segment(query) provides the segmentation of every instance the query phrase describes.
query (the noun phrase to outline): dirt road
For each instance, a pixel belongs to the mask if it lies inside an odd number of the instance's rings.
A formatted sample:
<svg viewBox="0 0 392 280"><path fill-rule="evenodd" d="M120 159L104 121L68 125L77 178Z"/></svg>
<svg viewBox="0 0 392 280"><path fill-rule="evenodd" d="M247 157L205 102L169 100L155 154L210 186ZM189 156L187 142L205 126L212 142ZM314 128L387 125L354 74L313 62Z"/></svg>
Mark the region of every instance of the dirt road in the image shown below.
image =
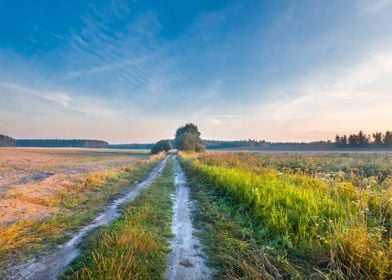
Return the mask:
<svg viewBox="0 0 392 280"><path fill-rule="evenodd" d="M82 228L73 238L66 243L58 247L52 255L40 256L25 264L15 267L10 268L7 277L4 279L16 279L53 280L59 277L70 263L79 255L80 251L78 247L82 240L93 230L101 226L108 224L120 216L121 214L120 210L121 206L133 200L144 190L149 187L152 183L159 175L166 164L167 158L165 158L154 168L146 178L129 189L129 191L123 196L115 200L105 208L103 212L91 223Z"/></svg>
<svg viewBox="0 0 392 280"><path fill-rule="evenodd" d="M172 230L175 236L171 243L172 252L169 256L169 266L167 272L167 278L170 280L185 279L189 280L210 279L212 278L210 269L205 264L205 256L201 249L199 240L195 237L192 222L192 211L194 207L194 203L190 197L190 190L186 180L185 174L177 159L176 158L175 171L175 185L176 191L174 200L173 211L174 212L172 224Z"/></svg>

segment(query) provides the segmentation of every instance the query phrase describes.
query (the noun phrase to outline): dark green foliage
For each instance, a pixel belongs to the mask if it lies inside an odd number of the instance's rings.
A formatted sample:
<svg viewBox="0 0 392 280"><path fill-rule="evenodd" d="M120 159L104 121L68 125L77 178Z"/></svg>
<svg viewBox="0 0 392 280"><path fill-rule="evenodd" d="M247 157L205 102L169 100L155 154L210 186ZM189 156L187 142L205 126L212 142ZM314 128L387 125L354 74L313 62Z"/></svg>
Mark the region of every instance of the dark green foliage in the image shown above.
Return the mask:
<svg viewBox="0 0 392 280"><path fill-rule="evenodd" d="M200 136L201 134L198 130L197 126L191 123L190 123L177 129L176 133L175 138L176 145L178 150L187 151L193 151L200 152L204 150L205 149L203 145L202 144Z"/></svg>
<svg viewBox="0 0 392 280"><path fill-rule="evenodd" d="M168 140L159 140L151 149L151 154L157 154L161 152L167 152L171 150L172 148L171 142Z"/></svg>

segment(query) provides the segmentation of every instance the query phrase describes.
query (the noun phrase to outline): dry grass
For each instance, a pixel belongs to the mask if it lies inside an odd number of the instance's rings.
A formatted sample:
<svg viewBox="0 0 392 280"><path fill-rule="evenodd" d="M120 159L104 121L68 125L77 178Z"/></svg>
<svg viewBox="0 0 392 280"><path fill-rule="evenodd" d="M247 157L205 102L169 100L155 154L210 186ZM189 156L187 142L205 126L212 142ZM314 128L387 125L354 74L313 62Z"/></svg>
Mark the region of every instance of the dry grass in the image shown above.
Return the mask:
<svg viewBox="0 0 392 280"><path fill-rule="evenodd" d="M4 170L4 164L11 161L16 166L19 159L11 156L26 157L20 162L24 169L28 168L27 161L34 170L45 171L41 168L47 168L52 172L61 171L39 182L29 182L25 184L14 186L9 186L0 193L0 267L4 268L7 264L17 262L32 254L49 250L56 244L62 242L69 237L70 231L76 229L94 218L102 207L114 196L121 192L124 187L142 178L146 172L159 158L148 159L148 155L141 155L126 153L114 155L93 150L90 155L88 151L82 150L56 151L40 149L36 150L14 149L0 149L1 154L6 150L6 156L0 160ZM64 169L64 161L69 165L73 162L77 166L81 161L87 171L81 173L67 172L72 165ZM49 158L48 167L44 162ZM25 150L28 155L21 155ZM119 156L119 162L114 160ZM95 163L99 162L99 168ZM36 162L39 167L37 170Z"/></svg>
<svg viewBox="0 0 392 280"><path fill-rule="evenodd" d="M93 279L163 279L166 266L166 255L168 248L167 238L172 235L170 229L172 210L172 202L170 196L174 189L173 166L173 161L170 159L162 174L154 184L131 203L125 207L123 216L112 224L102 229L91 236L83 246L84 252L71 266L65 274L64 279L78 279L82 280Z"/></svg>
<svg viewBox="0 0 392 280"><path fill-rule="evenodd" d="M36 149L14 148L0 148L0 225L6 225L17 221L29 219L40 219L57 212L61 202L60 198L62 193L66 193L75 186L82 186L83 182L87 185L93 185L93 180L99 181L99 176L107 178L111 176L110 172L118 172L125 168L136 163L138 160L147 159L148 155L136 154L128 152L100 150L74 149Z"/></svg>

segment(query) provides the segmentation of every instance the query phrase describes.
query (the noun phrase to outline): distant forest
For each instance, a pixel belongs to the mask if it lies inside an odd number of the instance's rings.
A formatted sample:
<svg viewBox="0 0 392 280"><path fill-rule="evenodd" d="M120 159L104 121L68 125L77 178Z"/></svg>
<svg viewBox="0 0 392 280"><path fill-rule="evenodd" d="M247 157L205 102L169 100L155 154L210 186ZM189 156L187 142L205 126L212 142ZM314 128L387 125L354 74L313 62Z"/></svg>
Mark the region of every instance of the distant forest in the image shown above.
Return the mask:
<svg viewBox="0 0 392 280"><path fill-rule="evenodd" d="M336 135L335 140L335 144L339 147L392 147L392 131L387 131L384 133L380 132L376 132L371 135L367 135L360 130L358 134L352 134L348 136L346 135Z"/></svg>
<svg viewBox="0 0 392 280"><path fill-rule="evenodd" d="M107 142L99 140L81 139L14 139L8 136L0 134L0 146L5 146L28 147L69 147L92 148L106 148L110 145Z"/></svg>
<svg viewBox="0 0 392 280"><path fill-rule="evenodd" d="M150 149L155 145L151 143L143 144L139 144L133 143L135 144L111 144L107 147L109 148L118 149Z"/></svg>
<svg viewBox="0 0 392 280"><path fill-rule="evenodd" d="M106 148L110 145L107 142L99 140L79 139L71 139L67 140L63 139L16 139L16 147L70 147L93 148Z"/></svg>
<svg viewBox="0 0 392 280"><path fill-rule="evenodd" d="M364 148L392 148L392 131L380 132L376 132L371 134L366 134L361 130L358 134L342 135L337 135L334 142L330 141L319 141L307 143L279 142L268 142L263 140L259 141L250 139L246 140L227 141L209 140L202 140L202 144L208 149L227 149L246 148L258 150L274 151L317 150L329 150L345 148L349 149ZM152 143L147 143L141 144L137 143L131 144L110 144L104 141L99 140L79 139L14 139L8 136L0 134L0 146L35 147L70 147L93 148L133 149L150 149L155 145ZM174 148L175 146L175 140L169 140Z"/></svg>
<svg viewBox="0 0 392 280"><path fill-rule="evenodd" d="M392 148L392 131L386 131L385 133L377 132L367 135L363 131L359 131L358 134L342 135L336 135L334 143L330 140L324 141L324 140L307 143L283 142L271 142L252 140L226 141L204 140L202 141L207 149L216 149L250 147L260 150L307 150L311 149L317 150L343 148L353 149L358 148Z"/></svg>

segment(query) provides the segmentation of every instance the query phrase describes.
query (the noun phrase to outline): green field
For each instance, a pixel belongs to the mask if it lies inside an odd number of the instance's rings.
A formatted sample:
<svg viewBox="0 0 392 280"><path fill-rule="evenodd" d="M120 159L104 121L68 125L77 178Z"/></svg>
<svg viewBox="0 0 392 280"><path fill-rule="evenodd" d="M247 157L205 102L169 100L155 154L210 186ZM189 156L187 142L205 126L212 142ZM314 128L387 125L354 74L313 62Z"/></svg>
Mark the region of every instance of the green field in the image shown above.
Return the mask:
<svg viewBox="0 0 392 280"><path fill-rule="evenodd" d="M208 249L211 264L219 268L218 274L224 278L257 278L267 275L275 278L366 279L386 279L391 277L392 241L391 237L392 215L392 155L388 154L271 154L249 153L207 153L198 156L183 154L182 160L193 186L195 196L200 202L202 209L197 215L200 227L205 229L202 235Z"/></svg>

